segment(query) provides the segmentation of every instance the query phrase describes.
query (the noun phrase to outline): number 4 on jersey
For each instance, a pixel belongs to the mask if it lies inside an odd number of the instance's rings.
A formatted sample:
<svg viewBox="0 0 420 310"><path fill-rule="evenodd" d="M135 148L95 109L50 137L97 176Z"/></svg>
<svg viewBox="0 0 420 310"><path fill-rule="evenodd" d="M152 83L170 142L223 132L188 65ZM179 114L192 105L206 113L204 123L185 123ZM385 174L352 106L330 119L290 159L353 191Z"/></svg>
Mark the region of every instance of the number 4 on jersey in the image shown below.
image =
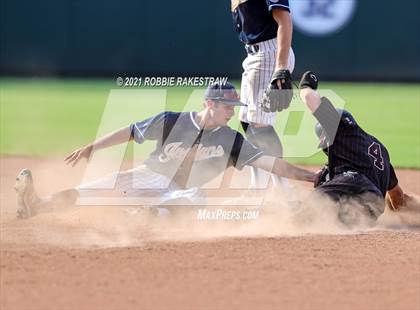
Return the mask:
<svg viewBox="0 0 420 310"><path fill-rule="evenodd" d="M374 164L376 168L382 171L384 170L384 161L382 155L381 147L380 146L377 142L374 142L369 146L368 151L368 155L372 157L374 160Z"/></svg>

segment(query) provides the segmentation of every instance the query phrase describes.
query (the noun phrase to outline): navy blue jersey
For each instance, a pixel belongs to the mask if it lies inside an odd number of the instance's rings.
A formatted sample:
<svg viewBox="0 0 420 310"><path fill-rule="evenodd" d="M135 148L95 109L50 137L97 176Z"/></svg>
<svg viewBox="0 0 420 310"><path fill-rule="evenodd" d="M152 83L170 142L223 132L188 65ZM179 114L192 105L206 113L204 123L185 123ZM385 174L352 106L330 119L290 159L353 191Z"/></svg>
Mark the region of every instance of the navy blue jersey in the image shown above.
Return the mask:
<svg viewBox="0 0 420 310"><path fill-rule="evenodd" d="M326 150L328 157L329 178L332 179L337 175L350 171L354 171L366 176L379 191L385 196L386 192L394 187L398 182L395 172L390 162L389 153L383 144L377 139L360 128L353 118L344 115L340 115L332 105L326 98L322 98L322 102L318 109L314 112L314 115L323 127L330 141L329 146Z"/></svg>
<svg viewBox="0 0 420 310"><path fill-rule="evenodd" d="M142 143L146 140L157 140L156 147L144 163L151 170L164 175L172 179L180 167L185 157L194 144L198 144L188 183L188 187L200 186L208 182L217 176L231 165L241 170L246 165L251 163L263 155L263 152L244 139L240 133L227 126L218 127L213 129L206 130L202 130L195 121L196 112L164 112L140 122L135 123L131 125L131 134L137 143Z"/></svg>
<svg viewBox="0 0 420 310"><path fill-rule="evenodd" d="M231 6L234 25L236 30L239 34L239 39L246 44L254 44L277 37L277 33L278 25L272 16L272 9L280 9L289 11L289 0L231 0Z"/></svg>

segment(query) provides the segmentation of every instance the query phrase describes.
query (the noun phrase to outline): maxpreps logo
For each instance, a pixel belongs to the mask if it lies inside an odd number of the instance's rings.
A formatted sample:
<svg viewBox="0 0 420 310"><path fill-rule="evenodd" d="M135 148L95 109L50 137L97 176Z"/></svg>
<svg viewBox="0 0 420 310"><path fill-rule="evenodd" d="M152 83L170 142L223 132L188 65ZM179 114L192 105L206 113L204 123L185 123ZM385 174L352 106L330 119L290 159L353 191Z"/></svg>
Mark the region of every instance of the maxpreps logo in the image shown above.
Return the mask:
<svg viewBox="0 0 420 310"><path fill-rule="evenodd" d="M290 0L290 6L294 24L298 30L312 36L324 36L329 35L338 31L348 24L353 16L356 8L356 0Z"/></svg>

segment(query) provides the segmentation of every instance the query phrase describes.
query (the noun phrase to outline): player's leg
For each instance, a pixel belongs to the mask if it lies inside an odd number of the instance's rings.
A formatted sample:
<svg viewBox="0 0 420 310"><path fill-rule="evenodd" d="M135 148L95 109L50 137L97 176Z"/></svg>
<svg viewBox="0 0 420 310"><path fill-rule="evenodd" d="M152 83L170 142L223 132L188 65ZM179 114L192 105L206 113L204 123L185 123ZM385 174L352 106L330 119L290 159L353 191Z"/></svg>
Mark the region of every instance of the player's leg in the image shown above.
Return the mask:
<svg viewBox="0 0 420 310"><path fill-rule="evenodd" d="M23 169L16 178L15 189L17 193L17 218L26 218L31 217L39 213L42 213L50 211L58 205L72 205L76 202L78 195L77 190L73 189L66 190L55 193L48 197L40 198L37 194L35 190L31 171L27 169Z"/></svg>
<svg viewBox="0 0 420 310"><path fill-rule="evenodd" d="M383 212L379 212L380 206L383 205L383 199L375 194L367 192L359 195L345 196L341 197L338 203L338 219L348 227L351 228L358 226L359 227L373 226L379 216Z"/></svg>
<svg viewBox="0 0 420 310"><path fill-rule="evenodd" d="M56 207L68 207L75 206L78 198L79 194L77 190L73 188L74 189L69 189L57 192L47 197L43 197L38 204L34 204L33 207L36 211L36 214L41 213L49 212L53 211Z"/></svg>
<svg viewBox="0 0 420 310"><path fill-rule="evenodd" d="M255 76L257 72L254 64L259 61L257 56L253 55L248 55L245 59L242 65L243 66L243 70L241 82L241 100L248 106L241 107L239 113L239 119L246 136L254 145L258 146L254 138L250 134L248 129L249 129L250 124L247 117L249 108L252 108L252 102L256 101L257 94L255 91L256 87L253 82L256 80L256 76ZM258 172L258 168L251 167L251 181L250 188L265 188L267 183L267 178L265 178L265 182L262 182L261 176Z"/></svg>
<svg viewBox="0 0 420 310"><path fill-rule="evenodd" d="M282 157L282 146L279 139L272 126L275 118L275 113L268 113L262 112L259 105L264 91L270 80L275 64L275 50L253 54L249 54L243 64L244 72L242 77L241 98L247 106L242 108L239 116L247 138L253 144L261 149L265 152L277 157ZM251 167L251 188L266 188L270 174L257 168Z"/></svg>
<svg viewBox="0 0 420 310"><path fill-rule="evenodd" d="M273 127L276 114L262 111L260 104L263 93L271 79L275 67L276 49L270 49L271 46L275 47L274 42L267 42L260 43L270 45L265 47L263 52L252 55L248 55L247 59L243 62L244 72L242 77L241 98L248 105L240 111L239 117L246 133L247 138L255 145L261 149L266 153L276 157L283 157L283 149L279 138ZM251 175L251 188L265 188L267 184L269 174L259 169L252 168ZM274 185L279 185L283 183L285 188L289 189L286 180L271 174ZM294 55L291 49L289 60L290 71L293 71L294 65Z"/></svg>
<svg viewBox="0 0 420 310"><path fill-rule="evenodd" d="M274 126L257 127L249 125L246 133L247 139L253 144L262 150L268 155L281 158L283 155L283 150L282 145L278 136L273 127ZM259 169L252 167L253 188L265 188L269 177L268 173ZM273 182L278 182L278 178L274 178L273 174Z"/></svg>
<svg viewBox="0 0 420 310"><path fill-rule="evenodd" d="M360 224L370 225L384 212L384 202L380 192L366 177L355 172L350 171L336 176L331 180L324 183L316 188L316 192L326 196L334 201L337 205L338 218L341 222L350 227Z"/></svg>
<svg viewBox="0 0 420 310"><path fill-rule="evenodd" d="M134 197L138 200L138 204L141 205L149 211L148 214L155 215L159 217L167 217L173 215L178 211L181 211L186 209L191 210L196 207L205 205L205 196L200 189L196 187L185 189L180 189L169 177L152 171L143 165L131 170L121 173L116 186L116 191L120 193L123 197ZM147 200L142 201L142 197L147 193Z"/></svg>
<svg viewBox="0 0 420 310"><path fill-rule="evenodd" d="M160 204L156 206L156 210L161 214L156 214L159 216L175 216L180 214L184 215L188 212L196 212L200 209L206 207L207 203L206 196L199 187L195 187L187 189L170 189L168 192L161 196Z"/></svg>
<svg viewBox="0 0 420 310"><path fill-rule="evenodd" d="M27 218L37 214L51 211L60 206L65 206L103 204L105 198L102 190L106 190L113 193L113 197L121 198L121 205L124 205L124 198L129 197L137 197L141 199L142 195L149 191L164 190L159 193L163 194L169 191L170 181L167 177L153 172L147 169L143 166L140 167L126 171L111 174L92 182L82 184L73 189L57 192L47 197L40 198L36 193L34 188L32 174L28 169L23 169L16 179L16 187L18 208L17 212L19 218ZM162 198L160 195L156 195L154 200L156 205L161 204Z"/></svg>
<svg viewBox="0 0 420 310"><path fill-rule="evenodd" d="M76 188L80 196L77 202L78 205L102 205L110 203L120 205L137 205L154 204L158 203L159 193L163 193L168 190L170 180L166 177L152 171L142 165L132 169L110 174L102 178L89 182L80 185Z"/></svg>
<svg viewBox="0 0 420 310"><path fill-rule="evenodd" d="M16 178L16 182L15 189L17 193L17 218L28 218L40 213L50 212L59 207L65 207L74 206L79 203L79 198L82 198L100 196L97 189L113 189L113 185L119 174L120 173L115 173L86 184L79 185L78 187L57 192L42 198L37 195L35 189L31 171L27 169L23 169ZM125 174L124 180L131 179L131 175Z"/></svg>

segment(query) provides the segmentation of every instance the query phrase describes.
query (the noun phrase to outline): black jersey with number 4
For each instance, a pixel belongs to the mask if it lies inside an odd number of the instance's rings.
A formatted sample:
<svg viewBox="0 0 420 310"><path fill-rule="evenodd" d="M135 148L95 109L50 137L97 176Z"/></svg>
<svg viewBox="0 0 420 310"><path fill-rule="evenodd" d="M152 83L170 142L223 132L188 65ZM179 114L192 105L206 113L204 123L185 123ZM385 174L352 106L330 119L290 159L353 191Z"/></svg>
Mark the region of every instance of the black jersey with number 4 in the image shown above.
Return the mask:
<svg viewBox="0 0 420 310"><path fill-rule="evenodd" d="M389 153L383 144L375 137L367 133L359 126L351 115L340 115L328 99L322 97L322 102L318 109L313 113L325 131L329 141L328 147L325 151L328 157L329 178L333 179L335 175L339 175L348 171L354 171L366 176L381 193L384 198L387 191L397 185L398 181L390 161Z"/></svg>

